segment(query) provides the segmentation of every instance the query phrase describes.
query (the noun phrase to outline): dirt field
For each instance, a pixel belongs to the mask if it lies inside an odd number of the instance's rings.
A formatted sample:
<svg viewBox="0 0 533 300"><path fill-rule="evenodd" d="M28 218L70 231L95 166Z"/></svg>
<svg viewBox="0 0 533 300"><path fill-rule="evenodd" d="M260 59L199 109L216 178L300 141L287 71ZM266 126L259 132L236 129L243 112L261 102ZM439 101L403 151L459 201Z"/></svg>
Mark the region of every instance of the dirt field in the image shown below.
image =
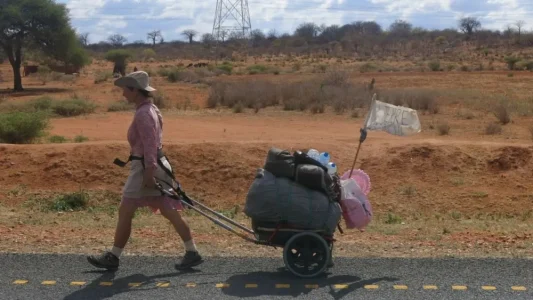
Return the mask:
<svg viewBox="0 0 533 300"><path fill-rule="evenodd" d="M369 132L356 165L370 175L373 189L369 195L376 216L366 231L345 230L344 234L337 234L338 244L336 255L356 256L507 256L533 257L533 142L533 72L488 72L354 73L349 78L355 82L366 83L375 77L378 88L420 88L436 92L440 107L437 114L419 113L424 132L412 137L397 137L381 132ZM40 143L25 145L0 144L0 251L43 252L95 252L111 246L120 191L128 172L112 164L114 157L125 159L129 153L126 134L133 112L107 112L107 106L121 100L121 92L112 85L112 78L97 84L93 81L98 72L113 69L109 64L94 64L73 81L66 79L41 83L34 74L22 80L27 91L14 95L5 90L12 87L11 67L4 63L0 68L4 82L0 82L1 95L6 103L20 103L46 95L59 99L76 95L88 98L98 105L95 113L83 116L52 119L48 133L71 139L80 134L89 139L82 143ZM361 110L356 117L348 112L340 115L329 110L322 114L266 108L256 113L249 108L239 115L226 108L204 109L210 86L204 84L172 83L156 75L151 84L163 92L170 108L162 111L165 121L164 146L175 167L185 190L200 201L249 225L242 209L247 191L256 169L262 167L268 148L275 147L293 150L312 147L330 153L342 173L351 167L365 113ZM254 246L219 228L197 214L185 212L200 249L209 255L279 255L279 250ZM173 255L182 251L182 244L164 219L143 210L134 220L135 228L126 253L156 253ZM47 198L57 194L80 191L88 191L92 208L77 212L57 212L43 208ZM485 134L488 125L497 121L491 109L503 99L512 107L510 124L502 125L501 134ZM237 80L270 79L276 82L286 82L313 74L276 74L220 76L209 80ZM438 129L444 124L449 125L449 133L441 136ZM176 109L186 102L190 109ZM151 64L149 68L156 70L159 64Z"/></svg>

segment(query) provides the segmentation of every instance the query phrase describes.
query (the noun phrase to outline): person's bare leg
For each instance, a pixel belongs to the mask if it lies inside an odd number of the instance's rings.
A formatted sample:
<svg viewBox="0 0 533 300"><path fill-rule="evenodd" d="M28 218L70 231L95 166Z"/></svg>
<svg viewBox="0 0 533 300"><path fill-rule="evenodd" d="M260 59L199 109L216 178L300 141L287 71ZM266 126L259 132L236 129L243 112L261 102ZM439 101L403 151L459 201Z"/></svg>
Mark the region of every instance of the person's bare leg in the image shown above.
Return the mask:
<svg viewBox="0 0 533 300"><path fill-rule="evenodd" d="M127 242L130 238L132 225L132 220L137 209L136 205L129 204L125 202L122 202L119 208L119 216L115 232L114 243L114 247L122 249L126 246Z"/></svg>
<svg viewBox="0 0 533 300"><path fill-rule="evenodd" d="M131 232L132 219L137 208L135 205L123 201L120 205L119 210L119 216L115 232L114 245L111 251L107 251L99 256L88 256L87 259L92 265L100 268L117 269L119 265L119 258L130 236Z"/></svg>
<svg viewBox="0 0 533 300"><path fill-rule="evenodd" d="M184 269L192 267L204 262L201 256L198 252L194 243L190 229L188 225L182 217L179 211L171 209L160 208L161 213L165 218L169 220L174 227L176 231L179 235L184 243L185 248L186 252L180 264L176 265L176 269Z"/></svg>
<svg viewBox="0 0 533 300"><path fill-rule="evenodd" d="M171 209L160 209L162 215L168 220L169 220L183 241L183 242L187 242L192 240L192 237L190 229L188 225L182 217L179 211Z"/></svg>

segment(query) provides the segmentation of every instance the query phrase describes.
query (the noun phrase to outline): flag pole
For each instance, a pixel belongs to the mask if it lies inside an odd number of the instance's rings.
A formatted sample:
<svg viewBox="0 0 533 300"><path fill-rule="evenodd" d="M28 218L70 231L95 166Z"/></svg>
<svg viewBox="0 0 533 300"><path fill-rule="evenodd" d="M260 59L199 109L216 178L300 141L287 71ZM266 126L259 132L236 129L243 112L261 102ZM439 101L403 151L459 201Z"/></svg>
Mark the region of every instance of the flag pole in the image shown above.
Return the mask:
<svg viewBox="0 0 533 300"><path fill-rule="evenodd" d="M360 129L360 136L359 143L355 156L352 166L350 170L349 178L352 176L355 166L362 144L365 140L367 136L366 125L374 102L376 98L376 94L375 92L372 98L368 113L367 114L363 128Z"/></svg>

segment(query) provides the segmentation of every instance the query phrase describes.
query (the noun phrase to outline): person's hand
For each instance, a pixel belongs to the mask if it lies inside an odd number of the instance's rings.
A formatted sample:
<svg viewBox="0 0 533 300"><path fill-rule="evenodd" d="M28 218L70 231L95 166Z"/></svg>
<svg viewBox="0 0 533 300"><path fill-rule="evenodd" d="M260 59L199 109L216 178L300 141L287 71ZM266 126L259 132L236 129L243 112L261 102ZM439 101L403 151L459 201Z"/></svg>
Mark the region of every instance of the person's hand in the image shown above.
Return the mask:
<svg viewBox="0 0 533 300"><path fill-rule="evenodd" d="M149 170L145 170L143 178L143 185L148 188L155 188L156 186L156 181L153 174L153 171Z"/></svg>

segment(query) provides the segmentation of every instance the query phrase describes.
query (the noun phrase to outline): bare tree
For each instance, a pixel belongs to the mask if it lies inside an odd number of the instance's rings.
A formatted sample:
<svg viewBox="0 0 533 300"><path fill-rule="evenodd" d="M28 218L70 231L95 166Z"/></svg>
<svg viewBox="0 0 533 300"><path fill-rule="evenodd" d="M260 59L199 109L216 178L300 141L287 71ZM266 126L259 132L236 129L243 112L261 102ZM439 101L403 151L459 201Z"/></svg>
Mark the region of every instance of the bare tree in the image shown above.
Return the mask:
<svg viewBox="0 0 533 300"><path fill-rule="evenodd" d="M161 41L163 38L160 30L155 30L148 33L147 34L147 40L151 41L153 46L155 46L157 39L159 39Z"/></svg>
<svg viewBox="0 0 533 300"><path fill-rule="evenodd" d="M222 42L224 43L229 34L229 32L227 30L223 30L219 33L221 40L222 38Z"/></svg>
<svg viewBox="0 0 533 300"><path fill-rule="evenodd" d="M400 20L396 20L389 26L389 31L392 35L400 37L407 37L412 32L413 28L412 24L407 22L408 21Z"/></svg>
<svg viewBox="0 0 533 300"><path fill-rule="evenodd" d="M520 44L521 36L521 32L523 27L525 26L526 22L522 20L520 20L516 22L515 25L517 27L518 31L518 41Z"/></svg>
<svg viewBox="0 0 533 300"><path fill-rule="evenodd" d="M204 45L208 48L209 48L215 43L215 39L213 35L209 33L206 33L202 35L201 40Z"/></svg>
<svg viewBox="0 0 533 300"><path fill-rule="evenodd" d="M472 34L473 34L473 32L481 27L481 25L480 21L473 17L466 17L459 20L459 26L460 30L467 34L468 39Z"/></svg>
<svg viewBox="0 0 533 300"><path fill-rule="evenodd" d="M194 37L199 33L197 31L190 29L186 29L188 30L184 30L181 34L185 36L185 37L189 39L189 43L192 45Z"/></svg>
<svg viewBox="0 0 533 300"><path fill-rule="evenodd" d="M87 46L88 44L88 39L89 33L82 33L78 35L78 39L83 46Z"/></svg>
<svg viewBox="0 0 533 300"><path fill-rule="evenodd" d="M277 31L275 29L271 29L268 33L267 35L267 39L272 41L273 40L277 39L278 35Z"/></svg>
<svg viewBox="0 0 533 300"><path fill-rule="evenodd" d="M309 23L303 23L299 25L295 31L295 35L301 37L307 41L310 41L316 37L317 37L320 32L320 27L315 24L311 22L307 22Z"/></svg>
<svg viewBox="0 0 533 300"><path fill-rule="evenodd" d="M265 35L261 30L257 29L254 30L253 29L250 33L251 38L253 47L258 47L262 45L263 41L267 40Z"/></svg>
<svg viewBox="0 0 533 300"><path fill-rule="evenodd" d="M113 34L108 37L108 42L109 40L110 44L116 47L122 46L123 44L127 42L127 39L123 36L119 34Z"/></svg>

